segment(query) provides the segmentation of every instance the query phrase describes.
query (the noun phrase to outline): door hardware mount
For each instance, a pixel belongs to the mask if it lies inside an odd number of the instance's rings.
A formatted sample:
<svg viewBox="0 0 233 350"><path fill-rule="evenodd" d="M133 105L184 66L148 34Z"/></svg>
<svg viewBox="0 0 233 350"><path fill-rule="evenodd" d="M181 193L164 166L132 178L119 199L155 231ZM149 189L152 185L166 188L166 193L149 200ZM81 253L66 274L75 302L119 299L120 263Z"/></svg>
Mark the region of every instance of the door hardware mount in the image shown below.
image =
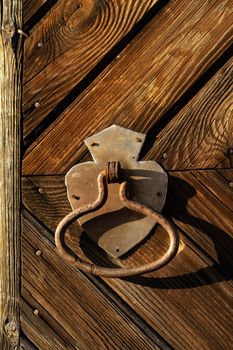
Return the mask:
<svg viewBox="0 0 233 350"><path fill-rule="evenodd" d="M142 273L160 268L170 261L176 254L179 245L178 238L173 225L160 213L165 203L167 188L167 174L156 161L137 161L145 139L146 135L119 126L113 125L112 126L88 138L85 142L93 158L93 162L80 163L71 168L67 174L65 180L68 198L73 211L64 218L58 226L55 235L55 241L59 252L68 260L83 270L84 265L78 266L75 258L67 255L67 251L62 243L62 239L69 224L77 219L87 235L109 255L115 259L120 257L129 251L145 238L152 230L157 222L167 230L170 240L170 244L166 253L156 262L148 264L145 271L141 267L128 269L120 268L112 269L99 267L83 262L89 272L101 275L121 276L125 273L129 275Z"/></svg>

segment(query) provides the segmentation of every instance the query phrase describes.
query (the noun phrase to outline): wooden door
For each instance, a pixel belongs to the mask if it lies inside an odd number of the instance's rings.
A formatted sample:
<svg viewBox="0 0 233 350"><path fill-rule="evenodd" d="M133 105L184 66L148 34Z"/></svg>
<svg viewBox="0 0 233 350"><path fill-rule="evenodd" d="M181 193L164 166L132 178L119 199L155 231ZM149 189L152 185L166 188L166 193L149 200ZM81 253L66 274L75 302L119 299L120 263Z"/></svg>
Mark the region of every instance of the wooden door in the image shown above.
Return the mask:
<svg viewBox="0 0 233 350"><path fill-rule="evenodd" d="M204 0L137 1L93 0L73 1L69 0L33 1L24 0L24 32L28 35L24 41L23 82L22 215L21 244L21 303L20 310L21 334L21 349L78 349L82 350L103 349L164 349L233 350L232 294L233 204L233 146L232 87L233 68L231 55L233 8L231 0ZM161 270L146 275L122 279L98 278L75 269L59 256L54 246L54 232L59 222L71 209L67 198L64 177L67 171L74 165L91 159L83 140L113 124L148 134L140 158L157 160L169 174L169 187L164 213L175 221L180 240L179 252L173 261ZM70 248L84 259L105 266L111 266L111 262L95 244L84 234L76 223L68 230L67 241ZM123 259L121 265L140 265L150 261L163 252L167 244L166 233L158 227L156 232Z"/></svg>

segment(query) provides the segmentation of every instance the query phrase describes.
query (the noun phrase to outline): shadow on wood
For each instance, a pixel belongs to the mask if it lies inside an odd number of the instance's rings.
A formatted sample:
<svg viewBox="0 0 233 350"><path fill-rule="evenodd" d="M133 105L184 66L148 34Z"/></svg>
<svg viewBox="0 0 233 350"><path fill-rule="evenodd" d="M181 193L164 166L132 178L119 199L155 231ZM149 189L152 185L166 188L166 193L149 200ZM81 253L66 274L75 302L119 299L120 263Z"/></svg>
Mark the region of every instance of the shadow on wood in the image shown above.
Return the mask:
<svg viewBox="0 0 233 350"><path fill-rule="evenodd" d="M217 253L218 262L214 261L212 266L206 267L192 273L164 278L153 278L141 276L137 277L125 278L125 280L138 284L152 288L170 289L185 288L194 288L200 286L214 283L225 280L231 280L233 271L233 258L232 254L233 248L233 240L229 234L218 227L200 218L190 215L187 209L188 200L192 197L196 195L196 190L186 181L174 176L169 176L169 185L168 195L164 211L168 216L172 216L175 220L196 228L201 231L203 235L208 235L213 242ZM219 278L216 279L216 270L220 270ZM182 234L186 234L182 229ZM201 249L199 245L197 249Z"/></svg>

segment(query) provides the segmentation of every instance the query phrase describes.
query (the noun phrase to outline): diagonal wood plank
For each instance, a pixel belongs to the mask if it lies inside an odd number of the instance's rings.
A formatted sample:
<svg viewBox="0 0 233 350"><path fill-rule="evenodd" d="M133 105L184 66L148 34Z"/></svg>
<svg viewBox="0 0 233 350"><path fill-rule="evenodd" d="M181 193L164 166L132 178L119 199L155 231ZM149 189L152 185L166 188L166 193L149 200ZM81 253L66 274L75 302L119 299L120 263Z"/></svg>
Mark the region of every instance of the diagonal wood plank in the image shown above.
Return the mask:
<svg viewBox="0 0 233 350"><path fill-rule="evenodd" d="M230 208L232 198L230 194L232 190L225 178L220 179L217 172L212 171L206 172L175 172L170 179L169 195L165 212L173 216L179 229L182 244L179 253L172 263L161 270L146 276L132 278L127 280L111 279L105 279L106 283L146 321L176 349L225 349L231 347L232 326L230 314L231 310L233 289L229 281L232 264L232 226L229 221L232 220L232 212ZM24 178L23 189L26 206L46 224L53 230L61 218L59 212L64 204L64 189L59 189L59 177L31 177L29 182ZM122 264L141 264L152 260L161 253L167 243L164 231L158 230L157 234L150 236L144 245L123 260ZM73 230L69 236L69 244L75 252L100 264L109 264L93 244L84 237L78 242ZM52 207L52 201L57 215L57 220L47 211L47 207ZM49 186L53 187L53 178L55 179L56 189L54 197ZM42 197L46 198L47 204L43 211ZM212 180L207 191L206 184L210 176ZM43 189L44 193L38 195L38 188ZM218 181L222 185L217 189ZM30 190L32 182L34 187ZM38 213L35 208L39 208Z"/></svg>
<svg viewBox="0 0 233 350"><path fill-rule="evenodd" d="M175 170L184 169L227 167L233 166L233 154L228 152L233 146L233 112L232 107L233 95L232 91L233 77L233 59L230 59L213 77L173 119L166 126L155 138L155 142L146 157L148 159L157 159L167 169L171 169Z"/></svg>
<svg viewBox="0 0 233 350"><path fill-rule="evenodd" d="M58 342L65 348L77 349L81 348L76 340L68 333L66 329L61 326L50 314L49 311L42 307L40 303L40 298L34 299L32 294L30 292L30 287L31 289L35 286L31 278L33 275L32 273L28 280L23 277L22 278L21 303L21 310L25 310L21 314L21 322L26 328L25 332L31 327L27 323L38 324L38 327L33 328L33 332L28 334L28 336L35 344L44 337L49 346L54 346L54 344L50 342L50 338L49 334L54 333L57 337L54 339L58 338ZM46 327L47 325L47 330L43 331L43 336L41 333L41 329L40 325ZM45 343L44 347L41 346L41 348L47 348Z"/></svg>
<svg viewBox="0 0 233 350"><path fill-rule="evenodd" d="M175 172L170 178L170 186L171 190L168 199L169 206L168 210L172 216L178 220L179 226L184 232L188 232L189 237L193 240L215 260L219 263L221 267L231 275L233 274L233 261L232 257L233 241L233 228L232 224L233 220L233 202L232 189L229 185L228 181L218 175L217 171L212 171ZM175 205L179 203L177 208Z"/></svg>
<svg viewBox="0 0 233 350"><path fill-rule="evenodd" d="M23 0L23 19L25 24L32 16L36 14L36 12L49 0Z"/></svg>
<svg viewBox="0 0 233 350"><path fill-rule="evenodd" d="M217 169L218 173L221 174L222 177L227 181L229 186L232 188L233 188L233 169Z"/></svg>
<svg viewBox="0 0 233 350"><path fill-rule="evenodd" d="M74 347L64 338L57 334L43 318L38 316L34 315L34 310L26 303L24 299L21 299L21 325L22 329L29 339L36 345L39 350L42 349L50 350L77 349L77 350L82 349L77 346L77 343L75 347ZM28 347L21 348L26 350L31 349Z"/></svg>
<svg viewBox="0 0 233 350"><path fill-rule="evenodd" d="M132 28L158 0L111 1L87 0L82 1L64 0L59 0L47 14L33 29L25 44L24 87L24 133L26 137L46 116L86 75ZM39 104L39 108L35 108L35 103Z"/></svg>
<svg viewBox="0 0 233 350"><path fill-rule="evenodd" d="M33 345L25 335L21 333L20 342L20 350L38 350L38 348L36 348L34 344Z"/></svg>
<svg viewBox="0 0 233 350"><path fill-rule="evenodd" d="M51 242L51 238L44 228L35 222L35 220L26 212L23 213L22 242L22 294L26 301L30 302L33 297L38 303L39 313L40 318L46 323L54 327L54 332L61 336L61 326L67 332L69 336L61 339L73 338L70 344L67 348L72 349L88 349L92 348L107 349L154 349L159 349L157 342L163 347L162 341L158 339L151 339L131 322L129 318L119 309L88 280L84 275L67 264L64 265L64 260L54 253L54 247ZM35 254L37 250L42 251L41 255ZM55 319L51 325L51 318ZM59 323L59 327L55 326ZM167 349L166 344L164 349Z"/></svg>
<svg viewBox="0 0 233 350"><path fill-rule="evenodd" d="M233 19L232 8L229 1L177 1L173 0L161 12L159 18L155 17L128 47L122 53L121 57L106 69L62 114L29 148L25 155L23 163L23 174L56 173L63 173L85 153L83 139L95 132L113 123L144 132L149 130L177 100L230 44Z"/></svg>

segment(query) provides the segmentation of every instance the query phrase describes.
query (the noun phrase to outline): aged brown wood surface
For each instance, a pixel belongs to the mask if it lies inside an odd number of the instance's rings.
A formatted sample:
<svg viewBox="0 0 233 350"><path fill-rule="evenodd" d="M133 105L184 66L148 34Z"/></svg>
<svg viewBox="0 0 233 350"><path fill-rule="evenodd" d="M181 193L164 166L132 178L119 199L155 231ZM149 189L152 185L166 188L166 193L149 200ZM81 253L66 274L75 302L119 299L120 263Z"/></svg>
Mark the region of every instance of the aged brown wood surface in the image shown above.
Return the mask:
<svg viewBox="0 0 233 350"><path fill-rule="evenodd" d="M197 171L192 173L186 172L172 173L167 204L166 213L174 218L179 230L182 242L181 251L174 261L160 272L153 273L148 277L134 278L128 282L105 279L107 283L156 330L176 348L189 348L191 341L193 349L208 349L226 347L230 345L232 325L228 318L226 311L232 307L232 288L228 281L233 268L232 253L233 243L233 234L231 222L233 218L233 212L227 208L225 202L230 207L233 197L229 197L232 192L229 182L216 171ZM32 177L23 179L23 191L26 205L33 213L53 231L59 221L64 215L64 209L69 206L65 193L64 182L61 176L57 177ZM155 235L141 248L132 255L126 263L141 264L150 261L162 251L166 236L163 232L160 240ZM88 240L82 239L81 246L85 254L80 251L77 233L74 229L70 236L69 243L73 250L83 257L86 253L91 259L95 258L100 263L109 263L101 257L101 251L98 258L96 249ZM206 184L209 176L212 180L207 191ZM219 322L221 324L217 330L215 325ZM202 251L197 248L202 246ZM57 212L57 218L53 213ZM199 312L195 312L198 306ZM213 310L212 304L216 305Z"/></svg>
<svg viewBox="0 0 233 350"><path fill-rule="evenodd" d="M27 301L34 303L29 299L33 298L39 302L47 311L66 331L71 339L68 348L75 349L91 348L92 342L100 349L157 349L156 344L147 339L145 335L133 324L116 309L107 298L101 295L97 288L91 286L88 279L68 265L64 265L64 261L58 256L54 254L54 246L51 242L51 237L39 224L36 228L36 224L30 216L25 213L23 219L23 227L22 231L23 239L23 248L22 295ZM64 339L68 338L56 325L52 325ZM40 316L46 320L46 314L42 311ZM35 255L38 250L42 252L41 256ZM45 273L49 267L51 274ZM27 335L27 328L23 329ZM51 322L48 318L46 322ZM32 284L31 279L35 282Z"/></svg>
<svg viewBox="0 0 233 350"><path fill-rule="evenodd" d="M233 246L233 180L232 157L233 152L232 83L232 61L229 48L232 42L233 8L230 0L196 1L173 0L167 1L77 1L54 0L49 3L40 0L35 4L25 1L25 15L30 34L25 43L24 88L24 144L22 188L23 201L21 319L22 328L30 350L31 343L39 349L192 349L196 350L233 349L233 286L232 282L233 264L232 254ZM54 246L54 232L58 223L71 209L67 199L64 175L74 163L90 160L90 156L82 141L112 123L149 133L142 154L143 159L157 159L169 172L169 188L164 213L173 219L179 232L180 246L178 256L162 270L143 276L125 279L104 279L84 274L69 265L58 255ZM120 260L114 262L120 266L146 264L162 254L168 243L166 234L159 226L144 242ZM77 224L73 224L67 232L66 243L80 258L102 265L114 267L114 263L81 230Z"/></svg>
<svg viewBox="0 0 233 350"><path fill-rule="evenodd" d="M22 10L21 1L2 0L0 3L1 14L0 49L0 155L0 348L5 350L18 348L19 342L19 288L20 278L19 274L20 268L20 227L19 223L20 205L20 147L21 95L21 70L22 42L21 37L18 31L22 28Z"/></svg>
<svg viewBox="0 0 233 350"><path fill-rule="evenodd" d="M230 59L223 67L193 98L171 121L156 137L154 146L151 149L147 156L148 160L156 158L166 169L186 169L231 167L233 164L233 155L230 151L233 147L233 111L232 107L233 63L233 59Z"/></svg>
<svg viewBox="0 0 233 350"><path fill-rule="evenodd" d="M33 29L25 45L26 57L25 55L24 86L24 110L25 114L24 131L26 137L46 116L85 76L124 35L129 32L132 27L143 15L149 9L157 2L157 0L129 1L83 1L63 0L57 2L53 10L52 14L48 13ZM36 107L39 102L39 107ZM77 91L82 87L80 86Z"/></svg>
<svg viewBox="0 0 233 350"><path fill-rule="evenodd" d="M28 340L29 339L25 337L25 335L21 334L20 343L20 350L37 350L37 348Z"/></svg>
<svg viewBox="0 0 233 350"><path fill-rule="evenodd" d="M32 16L36 14L41 7L47 2L48 4L49 0L23 0L23 19L25 24Z"/></svg>
<svg viewBox="0 0 233 350"><path fill-rule="evenodd" d="M224 50L230 43L232 29L231 25L233 20L232 8L229 2L223 1L195 1L191 2L183 1L172 1L158 17L154 18L140 35L123 52L120 58L107 68L61 115L28 149L23 162L23 174L58 173L64 172L84 154L83 139L96 131L113 123L143 131L148 131L186 90ZM171 21L171 12L176 20Z"/></svg>
<svg viewBox="0 0 233 350"><path fill-rule="evenodd" d="M40 317L34 315L34 311L23 299L21 302L21 324L22 328L27 335L32 339L34 344L36 344L37 348L42 349L60 349L58 350L66 349L68 342L65 338L63 339Z"/></svg>

